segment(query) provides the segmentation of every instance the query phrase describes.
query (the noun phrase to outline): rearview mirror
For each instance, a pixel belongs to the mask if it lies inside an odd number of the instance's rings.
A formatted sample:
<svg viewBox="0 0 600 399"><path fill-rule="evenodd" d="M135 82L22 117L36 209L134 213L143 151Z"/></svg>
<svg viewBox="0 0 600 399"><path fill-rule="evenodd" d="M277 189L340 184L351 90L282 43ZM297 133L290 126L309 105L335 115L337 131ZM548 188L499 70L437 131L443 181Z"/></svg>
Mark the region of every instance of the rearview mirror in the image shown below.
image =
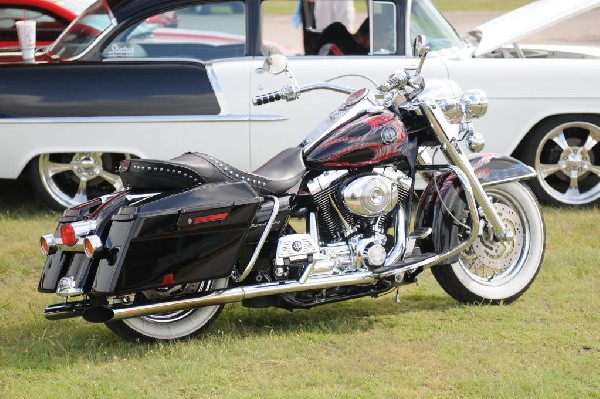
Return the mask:
<svg viewBox="0 0 600 399"><path fill-rule="evenodd" d="M413 55L416 57L422 58L424 56L429 52L430 48L428 44L424 35L417 35L413 43Z"/></svg>
<svg viewBox="0 0 600 399"><path fill-rule="evenodd" d="M276 75L281 73L287 70L288 60L287 62L287 57L281 54L272 54L267 57L264 62L263 66L263 70L269 73Z"/></svg>

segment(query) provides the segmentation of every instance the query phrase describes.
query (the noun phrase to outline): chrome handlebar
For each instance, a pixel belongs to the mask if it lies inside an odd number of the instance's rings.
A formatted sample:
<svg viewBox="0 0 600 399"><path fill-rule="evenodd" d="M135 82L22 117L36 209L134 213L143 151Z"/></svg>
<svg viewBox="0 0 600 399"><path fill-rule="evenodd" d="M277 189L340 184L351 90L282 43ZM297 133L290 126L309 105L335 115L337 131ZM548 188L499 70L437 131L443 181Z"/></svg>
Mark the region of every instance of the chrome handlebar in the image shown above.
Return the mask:
<svg viewBox="0 0 600 399"><path fill-rule="evenodd" d="M323 82L324 83L315 83L300 87L293 85L284 86L281 90L253 97L252 101L253 105L258 106L273 102L280 101L280 100L293 101L298 99L301 92L302 93L317 90L326 90L348 94L353 93L356 89L346 86Z"/></svg>

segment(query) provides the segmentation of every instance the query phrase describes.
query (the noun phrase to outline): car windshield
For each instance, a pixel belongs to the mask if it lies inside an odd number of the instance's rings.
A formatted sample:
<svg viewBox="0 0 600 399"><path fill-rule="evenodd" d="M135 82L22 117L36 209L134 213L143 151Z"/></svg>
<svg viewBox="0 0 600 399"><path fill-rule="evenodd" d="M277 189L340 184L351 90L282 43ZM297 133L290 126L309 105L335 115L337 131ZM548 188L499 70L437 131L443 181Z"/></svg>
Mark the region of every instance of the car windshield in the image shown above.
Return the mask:
<svg viewBox="0 0 600 399"><path fill-rule="evenodd" d="M457 47L461 46L462 41L457 33L454 29L433 4L428 0L413 0L411 8L410 27L411 44L417 35L425 35L431 47L431 51L438 51Z"/></svg>
<svg viewBox="0 0 600 399"><path fill-rule="evenodd" d="M48 55L53 58L62 60L75 57L84 52L88 47L92 43L105 31L116 24L104 2L96 3L83 12L65 31L53 44L48 50Z"/></svg>
<svg viewBox="0 0 600 399"><path fill-rule="evenodd" d="M77 15L81 14L84 10L92 4L96 0L60 0L57 4Z"/></svg>

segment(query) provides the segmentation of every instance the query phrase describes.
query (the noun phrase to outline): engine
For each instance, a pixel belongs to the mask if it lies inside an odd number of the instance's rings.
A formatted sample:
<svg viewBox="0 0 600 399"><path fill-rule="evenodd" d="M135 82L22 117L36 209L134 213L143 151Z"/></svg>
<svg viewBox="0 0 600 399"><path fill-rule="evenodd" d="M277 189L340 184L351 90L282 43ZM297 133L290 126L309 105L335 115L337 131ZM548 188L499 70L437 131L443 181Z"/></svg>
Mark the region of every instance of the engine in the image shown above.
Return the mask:
<svg viewBox="0 0 600 399"><path fill-rule="evenodd" d="M356 174L343 170L325 172L306 184L317 207L315 226L311 226L311 236L319 248L318 259L315 263L312 273L337 273L381 267L384 263L390 249L387 231L393 219L399 217L404 220L404 207L410 191L410 178L393 168L389 167L374 170L373 172Z"/></svg>

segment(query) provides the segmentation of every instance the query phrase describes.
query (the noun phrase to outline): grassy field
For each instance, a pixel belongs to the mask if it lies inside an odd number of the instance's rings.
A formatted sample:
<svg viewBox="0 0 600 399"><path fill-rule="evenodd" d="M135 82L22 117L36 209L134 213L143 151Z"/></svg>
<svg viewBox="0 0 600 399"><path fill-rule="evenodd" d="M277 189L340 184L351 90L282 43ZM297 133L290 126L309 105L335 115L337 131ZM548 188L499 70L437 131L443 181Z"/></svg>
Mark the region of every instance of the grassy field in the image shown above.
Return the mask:
<svg viewBox="0 0 600 399"><path fill-rule="evenodd" d="M309 310L289 312L277 309L253 310L230 304L205 336L185 342L147 345L125 343L101 325L93 325L80 320L46 321L41 314L44 307L60 298L37 293L36 288L44 257L38 251L37 236L53 230L56 215L30 199L31 193L20 183L0 182L0 398L55 398L74 397L97 398L399 398L600 398L600 296L599 241L600 209L578 210L545 209L548 232L547 258L535 283L521 299L509 306L461 306L446 295L427 271L418 284L404 288L399 305L391 294L377 299L362 299Z"/></svg>

